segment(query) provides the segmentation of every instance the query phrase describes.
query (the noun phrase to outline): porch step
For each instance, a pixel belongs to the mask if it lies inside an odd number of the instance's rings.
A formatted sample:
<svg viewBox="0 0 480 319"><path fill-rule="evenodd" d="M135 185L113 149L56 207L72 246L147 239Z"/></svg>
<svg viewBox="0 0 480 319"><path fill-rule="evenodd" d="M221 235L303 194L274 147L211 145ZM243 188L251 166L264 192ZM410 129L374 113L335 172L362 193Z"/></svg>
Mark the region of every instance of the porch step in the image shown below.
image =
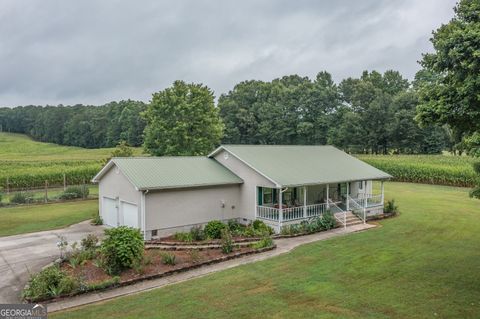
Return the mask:
<svg viewBox="0 0 480 319"><path fill-rule="evenodd" d="M363 220L358 217L350 211L347 211L345 215L346 219L346 225L347 227L355 225L362 224L363 222ZM341 219L343 218L343 213L339 213L337 216ZM337 221L338 226L343 226L343 224Z"/></svg>

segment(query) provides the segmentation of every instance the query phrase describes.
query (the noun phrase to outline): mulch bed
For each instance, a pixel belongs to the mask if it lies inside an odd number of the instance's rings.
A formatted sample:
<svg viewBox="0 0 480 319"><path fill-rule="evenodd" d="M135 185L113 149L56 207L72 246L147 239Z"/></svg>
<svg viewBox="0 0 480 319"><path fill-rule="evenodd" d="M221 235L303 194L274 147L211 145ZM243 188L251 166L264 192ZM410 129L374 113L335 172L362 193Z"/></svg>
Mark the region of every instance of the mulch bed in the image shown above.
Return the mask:
<svg viewBox="0 0 480 319"><path fill-rule="evenodd" d="M277 248L273 246L259 249L255 249L249 246L235 248L231 253L227 254L222 253L221 249L196 250L193 256L190 250L168 251L160 249L146 249L145 254L150 261L150 263L146 265L139 271L132 269L125 270L119 276L119 282L103 288L95 289L95 291L100 291L133 284L145 280L149 280L171 275L208 265L218 263L248 255L260 253ZM103 269L98 267L91 261L87 262L74 268L67 262L62 262L60 265L61 269L71 275L81 277L86 284L99 284L114 278L107 274ZM162 263L161 254L166 252L174 254L176 258L176 265L166 265ZM85 291L71 294L67 296L61 296L46 300L37 300L46 303L68 298L77 295L87 293L92 291Z"/></svg>
<svg viewBox="0 0 480 319"><path fill-rule="evenodd" d="M213 244L220 244L222 240L218 239L214 239L201 241L196 241L190 242L180 241L176 240L174 236L165 237L158 239L154 239L147 242L147 244L153 244L162 245L169 246L167 245L176 246L182 245L189 246L194 246L196 245L201 246ZM255 242L260 240L260 237L243 237L237 236L232 238L233 242L237 243L248 242Z"/></svg>

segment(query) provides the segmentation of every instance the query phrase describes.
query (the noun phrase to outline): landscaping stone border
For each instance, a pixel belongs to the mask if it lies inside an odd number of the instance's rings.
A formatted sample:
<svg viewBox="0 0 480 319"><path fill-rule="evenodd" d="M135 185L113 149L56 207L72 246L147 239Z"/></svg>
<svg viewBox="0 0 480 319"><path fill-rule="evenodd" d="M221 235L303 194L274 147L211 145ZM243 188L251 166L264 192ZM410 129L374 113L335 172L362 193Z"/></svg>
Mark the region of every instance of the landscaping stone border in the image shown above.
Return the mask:
<svg viewBox="0 0 480 319"><path fill-rule="evenodd" d="M273 246L257 249L251 251L234 253L234 254L223 256L217 258L194 264L180 268L174 269L161 273L144 276L113 284L110 286L89 290L76 292L68 295L52 298L33 301L26 299L26 301L36 303L41 302L47 304L49 303L67 299L78 295L82 295L87 293L103 291L110 290L115 288L120 287L131 285L136 283L142 281L150 280L168 276L175 274L184 272L205 266L223 262L245 256L261 253L275 249L277 247L275 243Z"/></svg>

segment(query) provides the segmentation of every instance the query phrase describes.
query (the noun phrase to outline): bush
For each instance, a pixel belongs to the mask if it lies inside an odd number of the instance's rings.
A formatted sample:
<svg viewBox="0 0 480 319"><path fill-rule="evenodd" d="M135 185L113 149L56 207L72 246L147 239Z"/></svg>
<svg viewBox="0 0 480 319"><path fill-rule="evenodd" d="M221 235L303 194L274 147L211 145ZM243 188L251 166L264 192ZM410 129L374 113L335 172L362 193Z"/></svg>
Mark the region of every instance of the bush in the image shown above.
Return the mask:
<svg viewBox="0 0 480 319"><path fill-rule="evenodd" d="M217 239L221 238L222 233L222 230L226 228L225 224L218 220L214 220L209 222L208 223L204 228L204 232L207 237L213 239Z"/></svg>
<svg viewBox="0 0 480 319"><path fill-rule="evenodd" d="M175 265L176 263L176 258L175 254L166 252L161 254L162 263L166 265Z"/></svg>
<svg viewBox="0 0 480 319"><path fill-rule="evenodd" d="M233 240L230 232L227 228L223 228L221 231L221 248L223 253L227 254L232 252L233 250Z"/></svg>
<svg viewBox="0 0 480 319"><path fill-rule="evenodd" d="M106 236L101 245L101 252L105 260L105 265L107 273L112 274L117 274L124 269L133 267L135 263L142 260L144 252L144 243L142 235L138 229L125 226L121 226L116 228L106 229L105 234Z"/></svg>
<svg viewBox="0 0 480 319"><path fill-rule="evenodd" d="M48 267L36 274L31 275L27 286L23 292L23 297L28 300L33 301L46 299L64 294L68 294L74 291L78 288L79 284L78 280L73 277L68 276L65 272L61 271L58 265Z"/></svg>
<svg viewBox="0 0 480 319"><path fill-rule="evenodd" d="M232 219L228 221L227 225L229 230L233 233L235 233L241 230L243 225L242 225L237 221L234 219Z"/></svg>
<svg viewBox="0 0 480 319"><path fill-rule="evenodd" d="M323 214L322 215L319 222L320 224L320 229L318 230L327 230L335 228L337 224L336 220L332 212L328 211Z"/></svg>
<svg viewBox="0 0 480 319"><path fill-rule="evenodd" d="M20 204L30 203L34 201L34 197L32 194L25 192L16 192L10 199L10 201L11 203Z"/></svg>
<svg viewBox="0 0 480 319"><path fill-rule="evenodd" d="M97 212L94 217L92 221L92 224L95 225L103 225L103 220L100 216L99 212Z"/></svg>
<svg viewBox="0 0 480 319"><path fill-rule="evenodd" d="M190 231L190 234L193 241L201 241L205 239L205 234L202 228L200 227L192 227Z"/></svg>
<svg viewBox="0 0 480 319"><path fill-rule="evenodd" d="M97 247L97 245L99 241L98 237L94 234L88 234L86 237L81 240L81 245L82 249L89 251L94 251Z"/></svg>
<svg viewBox="0 0 480 319"><path fill-rule="evenodd" d="M190 232L178 232L174 234L174 239L178 241L187 242L192 242L193 240L192 236Z"/></svg>
<svg viewBox="0 0 480 319"><path fill-rule="evenodd" d="M470 191L469 195L471 196L469 197L480 199L480 186L478 186L476 187Z"/></svg>
<svg viewBox="0 0 480 319"><path fill-rule="evenodd" d="M480 161L476 161L478 162L474 162L472 165L475 172L479 175L480 175Z"/></svg>
<svg viewBox="0 0 480 319"><path fill-rule="evenodd" d="M86 285L83 289L85 291L90 291L104 289L115 285L119 283L120 279L120 277L119 276L115 276L111 278L101 282L97 282Z"/></svg>
<svg viewBox="0 0 480 319"><path fill-rule="evenodd" d="M251 246L255 249L260 249L273 246L274 244L273 239L269 236L264 236L261 240L256 243L255 243Z"/></svg>
<svg viewBox="0 0 480 319"><path fill-rule="evenodd" d="M259 220L254 220L252 224L252 226L254 229L260 233L264 233L266 232L270 234L270 235L274 233L274 231L270 226L266 225L263 221Z"/></svg>
<svg viewBox="0 0 480 319"><path fill-rule="evenodd" d="M69 186L59 197L60 199L67 200L73 199L84 198L88 197L89 193L89 191L88 187L84 186Z"/></svg>
<svg viewBox="0 0 480 319"><path fill-rule="evenodd" d="M198 249L193 249L188 252L188 253L190 257L191 262L195 264L201 261L201 257Z"/></svg>
<svg viewBox="0 0 480 319"><path fill-rule="evenodd" d="M397 215L398 213L398 206L395 205L395 203L394 199L392 199L387 202L384 207L384 214L393 215Z"/></svg>

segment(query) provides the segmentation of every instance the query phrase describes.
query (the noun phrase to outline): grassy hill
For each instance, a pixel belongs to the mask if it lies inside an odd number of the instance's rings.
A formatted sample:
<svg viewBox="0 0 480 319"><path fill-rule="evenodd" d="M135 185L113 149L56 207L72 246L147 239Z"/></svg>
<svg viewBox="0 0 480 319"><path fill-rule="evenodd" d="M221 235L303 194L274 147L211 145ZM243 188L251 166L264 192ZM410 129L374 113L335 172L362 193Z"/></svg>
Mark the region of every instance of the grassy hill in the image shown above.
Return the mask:
<svg viewBox="0 0 480 319"><path fill-rule="evenodd" d="M65 146L49 143L38 142L33 140L27 136L21 134L5 133L0 133L0 188L6 188L7 178L11 188L25 188L41 186L47 179L50 185L59 184L63 184L63 174L65 173L67 177L67 181L72 184L81 183L84 179L88 181L101 167L102 161L111 154L113 148L95 149L87 149L76 147ZM136 148L136 154L141 154L141 148Z"/></svg>

